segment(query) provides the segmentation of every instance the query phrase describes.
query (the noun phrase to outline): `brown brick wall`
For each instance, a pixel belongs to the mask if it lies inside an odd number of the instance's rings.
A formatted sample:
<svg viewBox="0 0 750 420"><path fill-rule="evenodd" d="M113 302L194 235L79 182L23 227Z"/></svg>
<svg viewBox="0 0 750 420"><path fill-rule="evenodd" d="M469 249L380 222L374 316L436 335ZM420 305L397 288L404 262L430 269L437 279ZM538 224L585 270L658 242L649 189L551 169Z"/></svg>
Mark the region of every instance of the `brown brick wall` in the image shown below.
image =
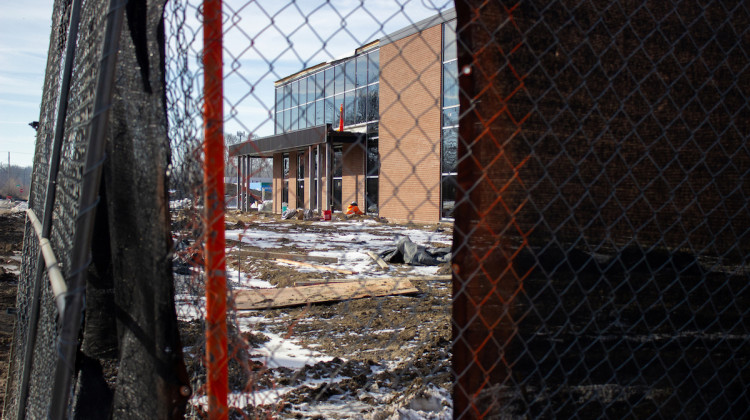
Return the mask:
<svg viewBox="0 0 750 420"><path fill-rule="evenodd" d="M750 193L750 155L747 148L750 126L747 83L750 79L745 56L736 52L743 39L724 32L719 43L714 27L704 26L681 39L686 30L678 14L665 7L649 8L659 26L656 32L650 19L630 28L628 17L634 10L607 18L607 25L594 25L578 31L566 23L574 17L566 14L542 15L528 2L513 12L518 31L499 31L491 42L478 30L475 40L478 51L470 77L462 76L462 87L472 92L478 119L462 118L462 134L476 145L471 152L484 175L495 184L486 197L471 196L472 205L490 213L514 212L509 221L517 226L507 232L532 232L531 241L544 245L551 239L569 243L585 240L589 247L637 245L683 249L703 254L747 253L750 249L750 211L746 203ZM576 22L596 22L599 17L596 7L586 7L576 11ZM708 16L725 16L725 11L717 4L703 12ZM471 189L471 180L464 179L463 189ZM611 32L612 27L627 28L621 32ZM498 191L502 191L503 203L498 203ZM489 41L498 48L485 48Z"/></svg>
<svg viewBox="0 0 750 420"><path fill-rule="evenodd" d="M442 29L440 24L380 48L380 105L379 148L381 159L379 186L379 215L397 221L436 222L440 220L440 147L441 41Z"/></svg>

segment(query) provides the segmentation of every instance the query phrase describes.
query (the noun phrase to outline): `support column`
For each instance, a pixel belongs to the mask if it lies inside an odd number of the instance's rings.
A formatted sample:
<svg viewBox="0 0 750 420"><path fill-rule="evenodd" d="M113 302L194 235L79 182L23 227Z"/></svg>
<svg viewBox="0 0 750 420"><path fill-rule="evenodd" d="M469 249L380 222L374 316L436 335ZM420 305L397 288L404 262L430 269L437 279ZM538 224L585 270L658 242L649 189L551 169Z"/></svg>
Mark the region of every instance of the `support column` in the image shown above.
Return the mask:
<svg viewBox="0 0 750 420"><path fill-rule="evenodd" d="M249 194L247 183L248 183L249 175L248 164L250 160L250 156L244 156L242 166L243 164L243 168L242 189L243 207L244 211L249 211L248 200L248 192Z"/></svg>
<svg viewBox="0 0 750 420"><path fill-rule="evenodd" d="M251 165L252 157L247 155L244 164L244 173L245 175L243 180L244 200L244 206L247 212L250 208L249 198L250 200L250 181L252 174Z"/></svg>
<svg viewBox="0 0 750 420"><path fill-rule="evenodd" d="M238 192L238 207L241 211L245 211L244 198L245 191L244 190L244 181L246 176L245 167L246 156L241 156L238 165L238 174L240 174L239 179L237 186Z"/></svg>
<svg viewBox="0 0 750 420"><path fill-rule="evenodd" d="M242 200L243 198L242 204L244 212L249 210L248 201L248 193L247 182L249 178L248 164L250 157L244 155L242 165L242 171L243 175L242 180Z"/></svg>
<svg viewBox="0 0 750 420"><path fill-rule="evenodd" d="M325 195L326 199L324 205L324 210L332 210L332 179L331 175L332 157L332 147L330 143L326 142L324 147L325 149L325 167L326 191Z"/></svg>
<svg viewBox="0 0 750 420"><path fill-rule="evenodd" d="M315 175L314 173L313 146L308 146L308 176L309 180L308 197L309 198L308 203L310 209L314 208L316 203L315 196L314 179Z"/></svg>
<svg viewBox="0 0 750 420"><path fill-rule="evenodd" d="M316 191L317 198L316 203L316 209L320 215L322 212L322 179L321 175L322 171L322 161L321 148L319 144L316 147L316 159L317 163L316 168L316 177L318 181Z"/></svg>
<svg viewBox="0 0 750 420"><path fill-rule="evenodd" d="M242 170L242 165L241 165L243 157L241 156L237 156L237 173L236 194L237 210L242 211L241 202L241 190Z"/></svg>

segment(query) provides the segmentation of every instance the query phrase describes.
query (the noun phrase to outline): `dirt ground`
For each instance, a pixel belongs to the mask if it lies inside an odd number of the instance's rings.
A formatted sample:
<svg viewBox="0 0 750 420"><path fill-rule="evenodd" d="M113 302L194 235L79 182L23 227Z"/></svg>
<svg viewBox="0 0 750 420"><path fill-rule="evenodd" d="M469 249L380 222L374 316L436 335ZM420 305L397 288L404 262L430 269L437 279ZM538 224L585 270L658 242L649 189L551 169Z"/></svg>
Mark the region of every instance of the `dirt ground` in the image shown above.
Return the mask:
<svg viewBox="0 0 750 420"><path fill-rule="evenodd" d="M259 311L239 311L232 313L238 323L255 332L241 334L242 340L236 338L230 362L230 393L284 389L283 397L250 405L234 412L235 417L271 413L280 418L388 418L400 408L420 405L414 401L434 401L424 395L429 389L439 388L449 392L452 381L450 370L451 325L450 320L450 281L432 280L412 283L420 292L411 295L382 297ZM306 272L260 258L240 257L238 243L228 242L227 266L280 287L292 286L297 282L345 277L339 273ZM251 360L258 358L257 348L269 339L264 334L273 334L295 342L306 350L319 352L334 359L295 370L281 367L267 367ZM290 235L335 232L336 224L324 224L293 220L281 222ZM188 348L199 347L193 354L203 354L200 321L183 324L184 347ZM243 229L272 216L227 214L227 224L229 229ZM407 228L450 233L451 225L411 225ZM197 359L191 360L188 355L188 367L201 383L205 375ZM310 251L289 246L272 251L303 254ZM410 270L410 266L402 265L388 273L395 277ZM335 411L338 402L346 405L346 412ZM262 249L243 244L242 252ZM432 243L433 247L450 246L445 243ZM449 269L446 264L439 272L448 273ZM331 411L325 411L326 404L334 406ZM432 407L432 411L440 411L440 407Z"/></svg>
<svg viewBox="0 0 750 420"><path fill-rule="evenodd" d="M11 266L20 266L20 255L23 241L24 223L24 213L11 213L0 208L0 407L3 406L5 394L5 385L8 371L9 353L13 335L14 321L14 316L8 313L8 309L14 308L16 304L17 276Z"/></svg>
<svg viewBox="0 0 750 420"><path fill-rule="evenodd" d="M398 409L420 399L429 386L450 389L450 283L446 281L414 282L419 293L403 296L394 296L262 311L236 311L229 315L240 324L256 326L241 334L233 327L230 366L230 390L234 392L285 389L283 397L251 404L234 404L233 417L270 413L279 418L352 418L352 410L372 418L387 418ZM1 212L0 217L0 304L0 400L4 395L14 317L6 312L16 304L17 274L6 266L19 266L23 240L24 213ZM292 266L283 266L258 258L240 258L238 243L229 241L227 267L267 281L278 287L290 286L297 282L324 277L331 279L344 277L339 273L304 272ZM257 349L269 340L264 332L292 340L303 348L329 356L328 360L294 370L283 367L269 367L259 363ZM204 330L201 321L182 322L181 333L188 366L194 381L197 397L201 395L200 385L206 380L202 363ZM291 234L336 228L303 221L284 221ZM279 218L275 216L227 214L228 229L252 224L260 218ZM324 401L339 402L347 407L346 413L338 415L339 406L334 404L330 410L309 407ZM273 252L305 253L291 245ZM446 229L446 226L409 226L409 228ZM195 407L192 418L201 417L201 409ZM408 268L397 268L391 273L395 276ZM244 245L242 251L261 249ZM436 247L448 244L435 242Z"/></svg>

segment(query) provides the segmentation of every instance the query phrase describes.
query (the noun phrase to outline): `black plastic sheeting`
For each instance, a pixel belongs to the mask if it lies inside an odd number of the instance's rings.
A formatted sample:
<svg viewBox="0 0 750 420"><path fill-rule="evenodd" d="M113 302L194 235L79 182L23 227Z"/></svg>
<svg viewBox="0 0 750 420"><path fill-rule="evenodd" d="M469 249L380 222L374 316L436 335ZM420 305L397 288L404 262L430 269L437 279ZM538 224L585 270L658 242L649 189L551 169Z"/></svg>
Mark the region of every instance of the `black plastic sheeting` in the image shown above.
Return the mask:
<svg viewBox="0 0 750 420"><path fill-rule="evenodd" d="M379 254L384 261L391 263L403 263L416 266L436 266L450 261L451 257L451 248L428 248L414 243L407 237L403 236L398 238L396 242L396 248L384 251Z"/></svg>

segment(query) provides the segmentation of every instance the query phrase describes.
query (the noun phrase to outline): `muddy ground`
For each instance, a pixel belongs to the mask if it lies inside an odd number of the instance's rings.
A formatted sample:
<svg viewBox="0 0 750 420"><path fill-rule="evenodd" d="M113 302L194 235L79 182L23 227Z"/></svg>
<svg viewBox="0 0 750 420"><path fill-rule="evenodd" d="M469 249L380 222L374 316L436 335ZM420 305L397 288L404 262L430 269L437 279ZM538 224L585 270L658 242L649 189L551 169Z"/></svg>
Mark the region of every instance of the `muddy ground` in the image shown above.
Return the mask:
<svg viewBox="0 0 750 420"><path fill-rule="evenodd" d="M255 393L255 404L232 403L235 418L273 412L278 418L387 418L404 409L449 413L443 409L451 403L435 396L436 392L447 396L451 387L450 360L450 282L446 280L413 281L418 293L402 296L391 296L259 311L236 311L231 314L246 333L236 334L230 362L230 393ZM298 282L346 277L342 273L308 272L261 258L240 257L238 242L228 242L227 266L280 287L291 286ZM266 366L258 362L259 350L268 340L267 334L281 336L310 351L315 351L334 359L318 362L300 369ZM325 224L294 220L281 222L291 235L315 232L335 237L336 222ZM201 321L192 321L183 325L184 346L195 356L203 354ZM275 216L254 214L240 215L231 213L226 216L228 229L241 229ZM205 374L198 358L188 354L188 364L197 383L204 382ZM411 225L407 228L450 234L451 225ZM391 265L388 276L408 275L412 267L404 265ZM291 246L271 251L303 254L310 251ZM334 244L332 249L365 246L366 244ZM265 250L243 244L242 251ZM443 241L429 244L436 247L451 245ZM449 273L447 264L438 272Z"/></svg>
<svg viewBox="0 0 750 420"><path fill-rule="evenodd" d="M243 333L231 326L230 393L257 393L253 402L234 401L232 418L268 414L281 418L387 418L401 408L427 409L437 413L444 408L451 382L449 370L450 354L450 283L446 281L414 282L419 292L411 295L384 297L261 311L231 311L232 325L242 325ZM4 211L0 215L0 302L0 399L4 397L5 384L14 319L6 310L16 305L17 270L6 266L19 266L23 240L24 214ZM304 272L293 266L285 266L259 258L240 258L237 242L228 242L227 268L239 270L281 288L312 279L345 277L340 273ZM190 418L202 418L200 399L204 394L205 372L201 359L205 353L203 324L200 319L182 323L181 333L196 396ZM267 334L275 334L302 347L328 357L298 369L265 366L257 350L269 341ZM241 216L227 214L227 227L233 228L278 216L253 214ZM333 223L329 226L294 220L283 222L292 233L336 228ZM303 249L286 246L274 252L305 253ZM408 267L393 267L389 275L397 276L409 271ZM410 226L410 228L449 230L449 226ZM242 251L261 250L244 244ZM269 395L265 400L256 396L265 392ZM449 245L435 242L436 247ZM446 391L436 394L438 387Z"/></svg>
<svg viewBox="0 0 750 420"><path fill-rule="evenodd" d="M509 417L531 415L535 418L584 417L618 418L629 412L633 417L696 418L710 412L732 418L746 418L750 359L748 331L750 296L748 270L678 253L641 252L627 249L618 254L596 256L565 254L551 247L544 252L534 248L535 255L520 254L516 260L521 273L536 263L556 275L551 279L538 270L526 277L519 308L535 308L519 319L519 334L510 342L505 356L513 362L513 378L520 392L503 396ZM267 415L277 418L450 418L451 358L450 281L414 281L418 293L259 311L230 311L230 392L231 418L254 418ZM11 267L18 264L23 238L23 213L0 212L0 327L0 391L4 390L13 319L6 311L15 306L16 275ZM185 312L202 310L204 291L192 275L176 277L177 293L194 293L194 302L180 302L181 336L194 391L189 418L205 418L204 327L200 316L191 317ZM310 271L239 253L261 248L230 241L226 266L280 287L314 279L344 277L342 273ZM278 220L278 216L228 213L227 229L247 229L273 219L288 237L314 232L335 234L336 224ZM316 351L307 367L301 359L296 369L261 362L281 339L295 344L298 353L285 353L277 346L275 356L290 359ZM307 253L290 239L275 252ZM450 225L408 226L431 232L441 230L450 237ZM409 275L409 266L392 266L389 276ZM197 237L188 224L176 219L176 230ZM334 248L361 247L363 243L338 243ZM560 265L564 255L570 264ZM499 395L486 395L497 401Z"/></svg>
<svg viewBox="0 0 750 420"><path fill-rule="evenodd" d="M7 376L10 348L13 336L14 316L8 313L9 309L15 308L16 302L17 280L17 268L20 264L20 254L22 249L24 226L24 213L10 213L4 209L0 209L0 408L4 405L5 387Z"/></svg>

